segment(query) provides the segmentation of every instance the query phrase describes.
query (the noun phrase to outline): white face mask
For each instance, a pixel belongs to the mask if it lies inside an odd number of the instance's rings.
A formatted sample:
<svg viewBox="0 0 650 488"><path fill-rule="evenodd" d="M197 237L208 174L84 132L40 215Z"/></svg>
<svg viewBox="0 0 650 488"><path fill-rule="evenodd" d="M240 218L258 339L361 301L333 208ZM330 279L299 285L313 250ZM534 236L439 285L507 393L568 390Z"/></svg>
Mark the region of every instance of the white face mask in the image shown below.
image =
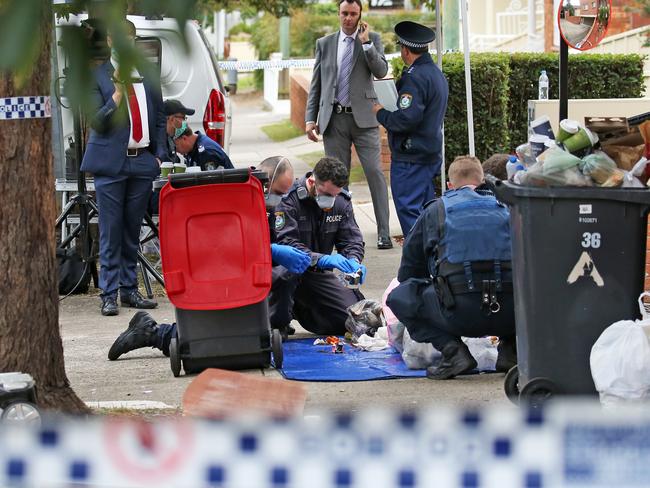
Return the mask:
<svg viewBox="0 0 650 488"><path fill-rule="evenodd" d="M282 199L282 195L272 194L266 194L265 196L265 200L266 208L272 209L276 207L280 202Z"/></svg>
<svg viewBox="0 0 650 488"><path fill-rule="evenodd" d="M327 195L317 195L315 198L316 202L321 209L329 209L333 207L335 202L336 197L335 196Z"/></svg>

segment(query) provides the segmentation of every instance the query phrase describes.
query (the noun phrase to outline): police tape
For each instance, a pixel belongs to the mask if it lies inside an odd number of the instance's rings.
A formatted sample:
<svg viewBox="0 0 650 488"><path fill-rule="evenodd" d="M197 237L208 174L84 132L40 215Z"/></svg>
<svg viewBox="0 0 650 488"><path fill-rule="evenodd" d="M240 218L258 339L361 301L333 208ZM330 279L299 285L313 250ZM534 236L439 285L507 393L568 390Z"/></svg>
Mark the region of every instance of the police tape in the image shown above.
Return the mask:
<svg viewBox="0 0 650 488"><path fill-rule="evenodd" d="M289 59L285 60L261 60L233 61L218 61L218 67L223 70L230 71L234 70L239 71L270 70L280 70L288 68L312 68L315 63L315 59ZM392 53L385 56L386 59L389 60L399 56L399 53Z"/></svg>
<svg viewBox="0 0 650 488"><path fill-rule="evenodd" d="M0 98L0 120L15 120L20 119L43 118L51 117L51 104L49 96L24 96L20 97Z"/></svg>
<svg viewBox="0 0 650 488"><path fill-rule="evenodd" d="M355 487L511 487L646 486L650 476L650 413L646 405L626 405L604 411L597 402L572 404L556 403L541 409L520 409L507 405L494 405L486 408L446 407L403 413L367 409L350 414L329 414L288 419L242 418L212 422L168 417L151 423L116 417L94 418L89 420L51 419L38 428L7 425L0 428L0 486L54 488L67 486L162 487L350 488Z"/></svg>

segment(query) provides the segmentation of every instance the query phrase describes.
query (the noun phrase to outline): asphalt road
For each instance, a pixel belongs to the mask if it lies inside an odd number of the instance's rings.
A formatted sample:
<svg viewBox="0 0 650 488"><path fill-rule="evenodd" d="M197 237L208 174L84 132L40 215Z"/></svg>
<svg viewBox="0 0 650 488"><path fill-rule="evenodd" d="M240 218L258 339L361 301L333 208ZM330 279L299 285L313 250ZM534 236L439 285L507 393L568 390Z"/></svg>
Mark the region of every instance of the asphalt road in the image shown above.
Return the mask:
<svg viewBox="0 0 650 488"><path fill-rule="evenodd" d="M133 309L122 308L117 317L102 317L99 312L100 301L96 295L70 296L60 304L60 323L64 345L67 374L74 389L83 400L89 402L159 402L176 407L180 405L184 390L192 380L192 376L172 377L169 360L155 349L139 349L113 362L107 360L108 349L119 333L124 330L133 314ZM503 392L503 373L461 377L452 381L436 382L424 378L354 382L316 382L304 383L308 391L306 413L327 409L357 410L369 406L384 406L392 408L407 409L433 404L498 404L511 407ZM281 143L272 143L259 128L263 125L288 118L288 104L273 112L263 112L260 98L234 98L233 129L231 157L237 166L244 167L258 162L265 157L280 154L288 156L294 164L298 175L309 167L297 156L318 150L322 145L311 143L303 137ZM387 285L396 274L402 249L397 244L393 250L377 250L375 224L367 188L362 182L352 186L355 213L367 243L365 260L368 270L368 278L363 290L367 298L380 299ZM158 322L170 322L174 320L174 309L165 296L158 296L160 306L151 313ZM247 374L281 377L274 369L246 371ZM393 208L391 227L394 235L400 232ZM310 336L303 330L299 329L298 337Z"/></svg>

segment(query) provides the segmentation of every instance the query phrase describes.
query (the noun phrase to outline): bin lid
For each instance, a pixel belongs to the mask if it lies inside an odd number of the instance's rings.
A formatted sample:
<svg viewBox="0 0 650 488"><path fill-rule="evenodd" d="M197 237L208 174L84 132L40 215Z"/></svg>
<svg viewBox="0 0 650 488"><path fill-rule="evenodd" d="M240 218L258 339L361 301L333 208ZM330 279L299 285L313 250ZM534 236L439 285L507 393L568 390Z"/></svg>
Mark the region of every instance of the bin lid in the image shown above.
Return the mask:
<svg viewBox="0 0 650 488"><path fill-rule="evenodd" d="M498 199L507 203L516 203L519 199L526 198L557 199L602 200L607 200L650 205L650 188L614 188L592 187L537 187L517 185L508 181L499 180L495 178L486 177L486 181L492 186Z"/></svg>
<svg viewBox="0 0 650 488"><path fill-rule="evenodd" d="M233 182L227 178L220 178L221 184L214 179L204 177L194 180L191 186L182 184L175 188L173 178L162 188L160 196L160 217L159 238L165 287L170 301L178 308L193 310L217 310L244 306L261 301L268 295L271 285L271 255L269 230L261 182L249 173L242 182ZM226 174L242 170L221 170Z"/></svg>

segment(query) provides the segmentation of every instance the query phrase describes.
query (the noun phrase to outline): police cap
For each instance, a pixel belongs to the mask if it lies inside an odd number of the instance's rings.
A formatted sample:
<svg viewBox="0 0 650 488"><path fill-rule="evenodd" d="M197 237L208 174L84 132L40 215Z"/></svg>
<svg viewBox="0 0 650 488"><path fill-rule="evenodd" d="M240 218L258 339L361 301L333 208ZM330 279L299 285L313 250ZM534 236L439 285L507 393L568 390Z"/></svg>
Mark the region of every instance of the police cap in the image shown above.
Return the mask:
<svg viewBox="0 0 650 488"><path fill-rule="evenodd" d="M416 48L426 48L435 38L435 34L433 30L423 25L410 21L404 21L397 23L394 29L397 38L397 42L407 47Z"/></svg>
<svg viewBox="0 0 650 488"><path fill-rule="evenodd" d="M166 117L174 114L181 113L185 115L193 115L196 110L185 107L179 100L173 99L169 99L164 102L164 110Z"/></svg>

